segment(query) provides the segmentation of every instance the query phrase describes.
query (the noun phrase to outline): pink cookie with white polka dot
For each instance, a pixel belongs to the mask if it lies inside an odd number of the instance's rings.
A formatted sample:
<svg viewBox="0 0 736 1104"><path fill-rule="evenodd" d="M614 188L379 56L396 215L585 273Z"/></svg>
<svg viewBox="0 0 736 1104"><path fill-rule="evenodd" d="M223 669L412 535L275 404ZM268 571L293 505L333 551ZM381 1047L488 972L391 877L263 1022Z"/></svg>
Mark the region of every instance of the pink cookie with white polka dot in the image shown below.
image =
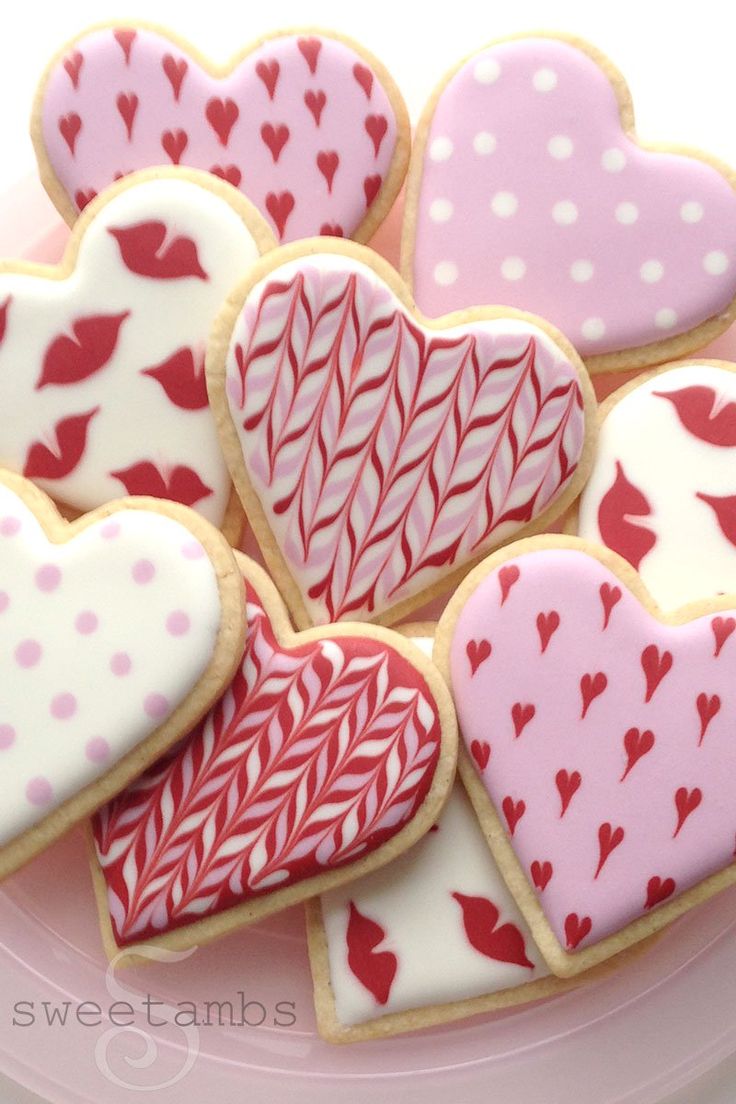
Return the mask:
<svg viewBox="0 0 736 1104"><path fill-rule="evenodd" d="M432 317L473 306L502 304L535 312L562 329L594 371L642 367L697 349L727 328L736 315L736 174L707 156L661 147L645 149L635 139L631 98L622 77L605 57L588 45L562 37L537 35L504 40L485 48L455 69L432 95L419 126L410 171L402 253L403 274L422 312Z"/></svg>
<svg viewBox="0 0 736 1104"><path fill-rule="evenodd" d="M64 521L44 494L23 478L0 471L0 778L0 878L8 875L125 786L196 722L229 682L244 644L244 596L233 554L214 527L186 507L144 499L123 500L71 523Z"/></svg>

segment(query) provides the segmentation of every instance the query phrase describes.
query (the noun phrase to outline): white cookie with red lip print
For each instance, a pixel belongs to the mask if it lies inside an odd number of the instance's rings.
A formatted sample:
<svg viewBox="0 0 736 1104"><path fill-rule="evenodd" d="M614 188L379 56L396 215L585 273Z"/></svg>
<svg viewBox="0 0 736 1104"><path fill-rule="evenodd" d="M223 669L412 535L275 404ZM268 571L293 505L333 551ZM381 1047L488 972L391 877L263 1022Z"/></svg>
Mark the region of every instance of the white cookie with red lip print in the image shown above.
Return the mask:
<svg viewBox="0 0 736 1104"><path fill-rule="evenodd" d="M167 169L140 174L114 186L80 217L59 268L13 262L0 264L0 464L35 481L55 499L79 513L128 493L174 500L190 506L219 527L226 523L231 487L207 399L203 354L212 320L230 289L273 240L259 214L233 189L207 175Z"/></svg>
<svg viewBox="0 0 736 1104"><path fill-rule="evenodd" d="M541 319L506 309L462 312L430 323L418 314L396 272L372 251L350 243L315 241L284 247L263 259L228 302L214 327L207 360L208 387L228 464L257 541L299 625L326 623L347 618L391 623L464 575L483 553L523 532L538 531L565 510L585 482L594 447L593 397L586 371L571 346Z"/></svg>
<svg viewBox="0 0 736 1104"><path fill-rule="evenodd" d="M307 30L267 34L222 66L216 66L191 45L161 29L133 22L92 28L65 45L46 70L36 96L31 129L43 183L60 211L70 224L90 199L122 174L163 163L190 166L223 177L252 201L284 242L322 233L367 241L389 211L406 175L410 138L408 115L398 88L382 64L359 45L335 33Z"/></svg>
<svg viewBox="0 0 736 1104"><path fill-rule="evenodd" d="M578 504L576 530L580 537L603 544L624 557L637 569L649 591L663 609L672 609L703 597L736 592L736 364L706 360L664 366L649 375L631 381L608 397L599 410L599 441L593 470Z"/></svg>
<svg viewBox="0 0 736 1104"><path fill-rule="evenodd" d="M432 317L471 305L501 302L540 314L566 334L594 372L654 365L697 349L726 329L736 315L736 173L707 155L672 146L642 146L635 135L632 99L622 76L606 57L585 42L562 35L519 35L490 44L463 61L435 88L417 128L409 173L402 248L402 272L421 310Z"/></svg>
<svg viewBox="0 0 736 1104"><path fill-rule="evenodd" d="M180 505L144 499L120 500L68 524L39 489L17 476L2 471L0 478L0 765L4 795L0 812L0 877L6 877L126 785L195 723L227 684L244 645L243 596L234 558L222 535L197 515Z"/></svg>

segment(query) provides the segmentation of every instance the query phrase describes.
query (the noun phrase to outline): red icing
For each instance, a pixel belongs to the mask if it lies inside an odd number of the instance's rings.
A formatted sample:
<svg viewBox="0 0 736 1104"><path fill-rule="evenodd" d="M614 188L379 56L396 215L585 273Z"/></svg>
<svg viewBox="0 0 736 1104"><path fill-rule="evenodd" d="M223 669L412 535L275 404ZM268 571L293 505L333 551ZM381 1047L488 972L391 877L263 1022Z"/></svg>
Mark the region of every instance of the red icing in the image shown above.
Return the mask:
<svg viewBox="0 0 736 1104"><path fill-rule="evenodd" d="M349 916L346 937L349 967L357 979L373 996L378 1004L385 1005L388 1001L398 965L398 959L392 952L376 950L386 937L384 929L376 922L360 913L352 900L349 904Z"/></svg>
<svg viewBox="0 0 736 1104"><path fill-rule="evenodd" d="M722 402L711 387L694 385L674 391L652 392L654 396L667 400L672 404L682 425L689 433L708 444L723 447L736 447L736 404L732 402Z"/></svg>
<svg viewBox="0 0 736 1104"><path fill-rule="evenodd" d="M60 420L53 429L53 435L56 447L52 448L41 442L35 442L29 447L23 470L24 476L31 479L59 479L64 478L73 472L80 462L85 450L90 423L98 412L99 407L85 413L70 416Z"/></svg>
<svg viewBox="0 0 736 1104"><path fill-rule="evenodd" d="M652 514L650 505L643 493L626 478L622 465L617 461L615 482L602 498L598 510L598 525L602 541L606 546L625 558L638 570L642 561L656 544L656 535L646 527L631 523L630 517L646 517Z"/></svg>
<svg viewBox="0 0 736 1104"><path fill-rule="evenodd" d="M189 277L207 280L208 276L200 262L196 243L191 238L176 236L162 221L148 221L121 228L110 228L109 232L117 241L123 262L129 270L137 275L158 279L181 279Z"/></svg>
<svg viewBox="0 0 736 1104"><path fill-rule="evenodd" d="M44 356L41 373L36 385L37 390L50 385L60 385L75 384L87 379L100 370L110 361L117 347L120 330L130 311L115 315L99 315L80 318L71 323L73 338L63 334L54 338L48 347Z"/></svg>
<svg viewBox="0 0 736 1104"><path fill-rule="evenodd" d="M465 932L472 947L481 954L494 960L513 964L533 970L535 966L526 955L524 936L515 924L509 923L498 926L500 915L499 909L489 899L478 896L469 896L454 891L452 895L461 907Z"/></svg>

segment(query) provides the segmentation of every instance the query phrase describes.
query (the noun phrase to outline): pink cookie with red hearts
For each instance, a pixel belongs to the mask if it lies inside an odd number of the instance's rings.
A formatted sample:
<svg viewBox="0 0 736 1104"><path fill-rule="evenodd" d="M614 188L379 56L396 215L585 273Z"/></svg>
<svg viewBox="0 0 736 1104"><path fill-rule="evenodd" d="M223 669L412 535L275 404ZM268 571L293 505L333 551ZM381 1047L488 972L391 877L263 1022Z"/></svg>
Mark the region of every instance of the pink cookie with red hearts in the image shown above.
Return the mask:
<svg viewBox="0 0 736 1104"><path fill-rule="evenodd" d="M207 174L172 168L139 173L109 188L78 220L60 267L51 267L12 261L0 263L0 464L37 482L57 501L77 512L89 510L127 493L177 501L191 507L236 539L242 523L208 402L203 358L210 328L223 300L246 268L275 243L267 225L251 205L231 187Z"/></svg>
<svg viewBox="0 0 736 1104"><path fill-rule="evenodd" d="M166 32L142 24L128 23L86 31L65 46L48 66L37 93L32 122L32 135L44 184L62 215L71 223L92 197L125 173L162 164L186 166L213 173L240 189L259 209L282 241L325 234L368 240L388 212L403 182L409 151L409 122L401 95L384 66L355 43L338 35L308 30L266 36L217 67L191 45Z"/></svg>
<svg viewBox="0 0 736 1104"><path fill-rule="evenodd" d="M464 741L469 750L482 740L491 748L484 764L469 754L463 755L463 775L500 867L551 970L562 976L577 974L642 939L736 880L734 853L736 635L734 597L709 600L671 617L659 612L631 567L612 553L573 538L547 536L516 544L482 563L453 598L440 623L435 659L450 679Z"/></svg>
<svg viewBox="0 0 736 1104"><path fill-rule="evenodd" d="M402 258L403 273L421 309L431 317L474 304L504 303L537 312L563 330L594 371L646 366L679 356L703 345L727 328L736 313L736 174L710 157L677 148L643 147L635 138L632 100L623 78L605 57L585 43L560 36L533 35L495 42L459 64L434 92L418 127L409 175Z"/></svg>
<svg viewBox="0 0 736 1104"><path fill-rule="evenodd" d="M96 854L93 866L104 942L110 958L133 960L140 945L163 945L175 950L194 946L382 866L418 840L433 824L449 792L455 771L456 729L454 710L446 685L430 661L406 639L388 630L352 624L294 633L274 585L257 565L239 554L247 601L247 639L242 661L227 692L205 718L176 749L97 814L92 825Z"/></svg>
<svg viewBox="0 0 736 1104"><path fill-rule="evenodd" d="M270 254L233 295L214 327L207 360L208 387L228 464L257 541L300 627L350 618L390 623L459 580L484 553L519 534L539 531L565 510L583 486L592 458L595 435L592 392L584 367L570 345L543 320L508 309L463 312L431 323L419 315L395 271L371 251L350 243L290 245Z"/></svg>

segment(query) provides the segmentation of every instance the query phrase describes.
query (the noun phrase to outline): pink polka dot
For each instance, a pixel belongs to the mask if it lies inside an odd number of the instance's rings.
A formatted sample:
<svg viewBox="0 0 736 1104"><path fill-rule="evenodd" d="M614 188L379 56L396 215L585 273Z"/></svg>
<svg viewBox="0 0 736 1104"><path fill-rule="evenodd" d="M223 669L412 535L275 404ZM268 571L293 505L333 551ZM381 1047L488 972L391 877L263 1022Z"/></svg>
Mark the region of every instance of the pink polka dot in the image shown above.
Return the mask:
<svg viewBox="0 0 736 1104"><path fill-rule="evenodd" d="M94 737L87 742L85 749L85 753L88 760L97 763L101 763L107 760L110 754L110 747L107 741L102 737Z"/></svg>
<svg viewBox="0 0 736 1104"><path fill-rule="evenodd" d="M68 719L74 715L77 709L77 701L73 694L65 692L56 695L52 700L50 709L52 714L56 719L63 720Z"/></svg>
<svg viewBox="0 0 736 1104"><path fill-rule="evenodd" d="M25 792L27 798L30 803L36 806L44 806L50 804L53 799L53 790L49 781L44 776L37 776L28 782Z"/></svg>
<svg viewBox="0 0 736 1104"><path fill-rule="evenodd" d="M119 536L121 529L119 522L109 521L104 524L101 528L101 536L105 539L113 539Z"/></svg>
<svg viewBox="0 0 736 1104"><path fill-rule="evenodd" d="M130 656L124 652L118 652L113 655L110 661L110 668L113 674L119 677L129 674L132 667L132 662Z"/></svg>
<svg viewBox="0 0 736 1104"><path fill-rule="evenodd" d="M152 693L147 695L144 701L144 709L147 715L154 719L161 719L168 713L170 708L168 700L165 696L159 693Z"/></svg>
<svg viewBox="0 0 736 1104"><path fill-rule="evenodd" d="M8 608L10 601L8 594L4 591L0 591L0 613L4 612Z"/></svg>
<svg viewBox="0 0 736 1104"><path fill-rule="evenodd" d="M19 518L12 516L5 516L0 521L0 534L3 536L12 536L17 534L21 527L21 522Z"/></svg>
<svg viewBox="0 0 736 1104"><path fill-rule="evenodd" d="M32 639L26 639L19 644L15 651L15 658L17 663L20 667L27 668L35 666L41 658L42 650L40 643Z"/></svg>
<svg viewBox="0 0 736 1104"><path fill-rule="evenodd" d="M204 547L198 542L193 540L186 543L182 548L182 553L185 558L191 560L201 559L205 554Z"/></svg>
<svg viewBox="0 0 736 1104"><path fill-rule="evenodd" d="M16 736L15 728L11 725L2 723L4 724L0 724L0 750L4 750L10 747L14 743Z"/></svg>
<svg viewBox="0 0 736 1104"><path fill-rule="evenodd" d="M186 634L190 628L190 618L183 610L178 610L169 614L166 623L166 627L169 634L173 636L181 636Z"/></svg>
<svg viewBox="0 0 736 1104"><path fill-rule="evenodd" d="M153 564L150 560L144 559L136 562L132 569L132 573L134 581L139 584L145 584L151 581L155 574L155 568Z"/></svg>
<svg viewBox="0 0 736 1104"><path fill-rule="evenodd" d="M95 613L86 609L78 615L75 621L76 631L83 635L88 635L93 633L97 630L99 622Z"/></svg>
<svg viewBox="0 0 736 1104"><path fill-rule="evenodd" d="M53 592L58 586L61 580L61 572L57 565L47 564L38 569L35 578L37 587L43 592L48 593Z"/></svg>

